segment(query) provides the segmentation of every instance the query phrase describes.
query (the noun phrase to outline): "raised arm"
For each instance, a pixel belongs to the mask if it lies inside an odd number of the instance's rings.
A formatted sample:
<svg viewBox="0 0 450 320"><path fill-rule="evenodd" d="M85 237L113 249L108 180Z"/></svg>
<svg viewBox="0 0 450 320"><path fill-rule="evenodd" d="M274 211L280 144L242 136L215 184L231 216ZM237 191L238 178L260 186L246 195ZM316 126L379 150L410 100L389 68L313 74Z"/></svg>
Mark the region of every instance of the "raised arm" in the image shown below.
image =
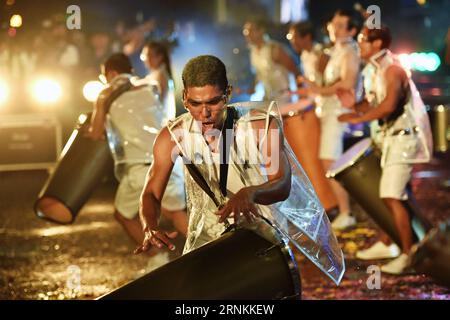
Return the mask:
<svg viewBox="0 0 450 320"><path fill-rule="evenodd" d="M94 140L100 140L104 138L105 126L106 112L107 114L105 103L112 90L111 87L107 87L100 93L98 99L95 101L94 106L93 114L91 118L91 121L87 136Z"/></svg>
<svg viewBox="0 0 450 320"><path fill-rule="evenodd" d="M296 77L300 75L300 72L295 63L293 60L280 45L274 45L272 49L272 56L274 60L274 61L282 65L290 72Z"/></svg>

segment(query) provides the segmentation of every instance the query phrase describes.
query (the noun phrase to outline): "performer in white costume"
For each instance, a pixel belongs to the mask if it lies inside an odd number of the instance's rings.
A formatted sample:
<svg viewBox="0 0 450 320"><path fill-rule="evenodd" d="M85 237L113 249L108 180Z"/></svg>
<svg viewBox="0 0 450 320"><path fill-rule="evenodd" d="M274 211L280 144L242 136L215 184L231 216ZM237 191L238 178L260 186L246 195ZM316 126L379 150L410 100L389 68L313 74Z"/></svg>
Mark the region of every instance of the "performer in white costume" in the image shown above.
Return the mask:
<svg viewBox="0 0 450 320"><path fill-rule="evenodd" d="M265 31L264 22L257 20L246 22L243 28L243 33L250 48L250 61L255 73L255 84L260 81L263 85L264 89L264 100L269 101L275 100L280 104L291 102L291 97L288 93L290 88L289 73L292 73L295 77L299 75L299 71L296 66L293 60L286 52L278 42L271 40Z"/></svg>
<svg viewBox="0 0 450 320"><path fill-rule="evenodd" d="M109 84L102 92L96 102L89 135L94 139L102 139L106 128L107 139L111 150L115 165L115 174L120 183L115 198L115 216L127 232L136 243L142 243L144 237L138 216L140 194L150 165L153 161L152 145L163 124L166 114L160 102L156 88L148 85L134 86L130 83L132 68L128 57L122 54L115 54L108 58L103 66L103 73ZM181 163L178 163L172 173L162 203L165 214L173 223L179 232L186 233L187 223L183 175ZM114 101L110 102L114 95Z"/></svg>
<svg viewBox="0 0 450 320"><path fill-rule="evenodd" d="M175 118L176 114L175 91L170 58L168 48L162 42L152 41L145 45L142 51L141 56L150 72L146 77L137 81L135 85L144 84L156 85L158 87L160 94L160 98L167 116L167 121Z"/></svg>
<svg viewBox="0 0 450 320"><path fill-rule="evenodd" d="M147 251L151 246L174 248L169 234L160 230L158 226L161 199L173 165L173 159L180 155L184 157L186 166L193 164L204 179L214 197L207 194L190 173L186 173L186 186L189 223L187 239L184 252L188 252L219 237L225 229L224 223L232 222L230 215L238 225L252 225L265 216L288 239L325 273L339 284L345 268L342 252L330 227L328 219L309 181L282 134L282 123L275 103L246 103L227 105L231 89L228 83L224 64L215 56L199 56L189 61L183 70L184 103L189 112L179 117L162 130L154 144L154 158L142 195L140 215L146 237L139 251ZM230 141L229 160L219 157L228 152L221 153L221 134L224 123L231 121L231 135L225 139ZM226 186L221 186L220 167L221 163L228 163L228 177Z"/></svg>
<svg viewBox="0 0 450 320"><path fill-rule="evenodd" d="M372 29L364 28L358 39L362 58L366 60L368 64L365 70L365 75L370 75L370 80L365 81L365 100L360 103L355 103L354 93L342 89L338 94L344 105L354 109L353 113L341 115L339 120L344 122L357 123L378 120L380 128L373 138L382 151L381 165L382 171L379 194L392 213L400 236L402 252L399 257L382 267L382 271L394 274L401 274L407 266L408 256L413 240L410 218L407 210L401 202L407 199L406 187L411 178L412 163L429 162L432 148L432 140L429 121L424 104L414 84L408 74L402 67L396 57L388 50L391 40L390 30L386 27L378 29ZM372 251L387 251L393 248L376 244Z"/></svg>
<svg viewBox="0 0 450 320"><path fill-rule="evenodd" d="M304 101L309 101L307 108L296 111L291 114L283 112L286 106L280 107L280 110L283 115L285 136L312 183L324 208L331 214L337 210L337 200L335 196L329 179L326 178L324 169L319 157L320 139L320 121L315 112L315 103L313 97L308 97L287 106L301 106L305 105ZM311 22L300 22L292 25L289 30L287 37L294 51L299 54L304 77L318 85L322 85L322 79L323 71L327 61L326 55L323 52L322 45L314 42L313 28ZM299 91L301 94L302 87Z"/></svg>
<svg viewBox="0 0 450 320"><path fill-rule="evenodd" d="M328 30L330 38L334 45L330 50L330 58L325 68L323 78L323 83L321 86L307 79L304 80L308 87L309 94L313 94L317 95L316 102L316 113L319 118L321 123L320 156L325 172L329 169L333 162L339 158L343 152L343 141L346 124L341 123L337 120L338 116L345 111L336 95L338 88L353 89L359 93L357 86L362 84L360 80L360 61L357 43L353 38L358 32L358 20L352 11L340 10L334 14L332 21L328 25ZM355 219L350 214L349 196L343 187L337 181L332 180L332 186L338 201L339 207L339 214L333 222L332 226L336 229L344 229L355 224Z"/></svg>

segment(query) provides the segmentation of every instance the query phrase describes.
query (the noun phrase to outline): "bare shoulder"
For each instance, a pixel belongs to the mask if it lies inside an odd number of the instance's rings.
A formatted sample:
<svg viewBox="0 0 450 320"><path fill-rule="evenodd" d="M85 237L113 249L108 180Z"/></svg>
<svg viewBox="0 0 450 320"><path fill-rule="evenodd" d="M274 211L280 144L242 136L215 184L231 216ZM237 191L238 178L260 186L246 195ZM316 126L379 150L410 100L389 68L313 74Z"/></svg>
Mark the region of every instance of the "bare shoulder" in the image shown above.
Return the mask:
<svg viewBox="0 0 450 320"><path fill-rule="evenodd" d="M407 78L407 75L405 71L401 66L394 64L393 64L386 69L385 75L387 79L399 79L403 80Z"/></svg>
<svg viewBox="0 0 450 320"><path fill-rule="evenodd" d="M167 152L170 153L172 149L176 146L176 144L171 135L166 125L159 133L154 143L153 150L154 154L162 152L163 153Z"/></svg>

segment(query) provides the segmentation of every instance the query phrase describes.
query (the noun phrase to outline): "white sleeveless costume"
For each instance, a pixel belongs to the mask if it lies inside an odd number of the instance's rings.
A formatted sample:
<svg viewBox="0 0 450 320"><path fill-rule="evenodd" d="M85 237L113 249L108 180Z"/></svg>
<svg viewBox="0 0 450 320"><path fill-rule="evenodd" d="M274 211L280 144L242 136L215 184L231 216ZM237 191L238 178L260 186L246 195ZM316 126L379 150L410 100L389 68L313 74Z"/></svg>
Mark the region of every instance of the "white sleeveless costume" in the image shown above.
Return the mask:
<svg viewBox="0 0 450 320"><path fill-rule="evenodd" d="M380 185L380 198L391 198L403 200L407 200L407 194L405 188L411 177L412 164L427 162L430 160L432 147L432 138L428 116L423 102L418 91L409 77L408 85L409 89L403 109L403 113L394 120L393 123L386 123L381 127L377 133L372 132L375 141L380 147L382 151L381 165L383 170ZM374 68L370 73L366 70L366 74L371 74L371 81L365 81L366 98L373 107L378 105L386 98L386 82L385 75L386 71L390 66L395 65L401 66L396 56L392 54L389 50L383 50L372 57L370 63Z"/></svg>
<svg viewBox="0 0 450 320"><path fill-rule="evenodd" d="M278 126L282 129L282 121L275 103L249 103L229 105L237 110L234 122L234 137L231 145L226 198L221 194L219 184L219 166L213 161L218 159L217 155L212 154L204 139L200 126L189 113L184 114L169 123L168 129L182 154L197 167L220 203L225 203L229 197L245 186L258 185L267 182L267 172L271 169L264 166L264 158L259 148L269 135L276 134L270 141L278 141L281 129L269 130L270 120L277 121ZM288 144L284 141L282 148L290 162L292 175L291 180L291 191L289 197L284 201L265 206L257 205L262 215L272 221L287 239L300 250L318 267L338 284L345 269L342 252L332 231L327 217L308 179ZM225 229L224 225L218 223L218 217L214 214L217 209L210 197L201 189L185 169L186 179L187 207L189 216L188 234L184 250L185 253L219 237ZM278 145L271 147L272 153L280 150Z"/></svg>

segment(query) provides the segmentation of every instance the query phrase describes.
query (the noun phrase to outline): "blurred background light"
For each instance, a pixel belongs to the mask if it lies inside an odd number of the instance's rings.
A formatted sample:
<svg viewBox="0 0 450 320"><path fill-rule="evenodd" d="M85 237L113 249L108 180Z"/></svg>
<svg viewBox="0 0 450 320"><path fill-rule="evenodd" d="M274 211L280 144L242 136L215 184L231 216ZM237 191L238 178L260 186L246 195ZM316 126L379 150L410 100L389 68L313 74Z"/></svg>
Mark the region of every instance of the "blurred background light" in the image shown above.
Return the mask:
<svg viewBox="0 0 450 320"><path fill-rule="evenodd" d="M43 104L46 103L53 103L60 99L62 95L62 88L60 84L56 81L48 78L43 78L35 81L32 88L32 92L34 97L38 102Z"/></svg>
<svg viewBox="0 0 450 320"><path fill-rule="evenodd" d="M5 80L0 79L0 105L4 104L7 100L9 95L9 90L8 85Z"/></svg>
<svg viewBox="0 0 450 320"><path fill-rule="evenodd" d="M98 96L103 89L104 88L104 84L99 81L88 81L84 86L82 92L83 90L83 95L86 100L90 102L92 102L96 101Z"/></svg>
<svg viewBox="0 0 450 320"><path fill-rule="evenodd" d="M398 57L402 66L408 70L414 70L422 72L433 72L437 70L441 64L440 57L436 53L432 52L427 53L421 52L416 52L408 54L406 53L399 54Z"/></svg>
<svg viewBox="0 0 450 320"><path fill-rule="evenodd" d="M22 16L18 14L14 14L10 19L10 26L14 28L18 28L22 26Z"/></svg>

